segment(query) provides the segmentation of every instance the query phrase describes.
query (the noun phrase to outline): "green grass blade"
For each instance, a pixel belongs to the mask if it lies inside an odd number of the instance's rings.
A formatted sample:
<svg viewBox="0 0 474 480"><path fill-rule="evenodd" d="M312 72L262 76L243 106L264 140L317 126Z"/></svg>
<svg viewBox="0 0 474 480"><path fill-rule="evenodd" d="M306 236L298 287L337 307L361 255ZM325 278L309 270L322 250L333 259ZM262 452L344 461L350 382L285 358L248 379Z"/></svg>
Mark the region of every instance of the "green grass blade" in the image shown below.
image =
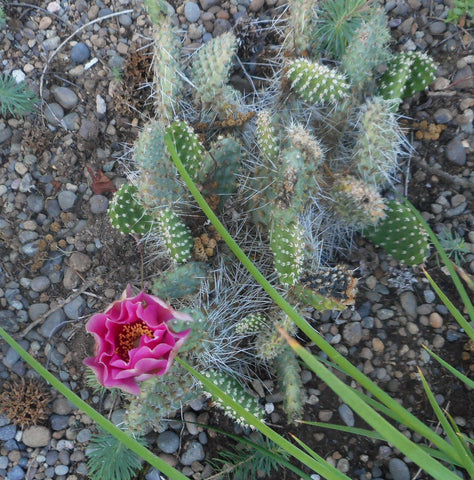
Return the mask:
<svg viewBox="0 0 474 480"><path fill-rule="evenodd" d="M459 438L458 434L451 424L451 423L443 412L441 408L438 404L423 374L420 369L418 369L427 397L440 423L455 449L457 450L463 467L469 472L472 478L474 478L474 464L471 456L467 454L465 443Z"/></svg>
<svg viewBox="0 0 474 480"><path fill-rule="evenodd" d="M455 286L468 312L471 322L474 322L474 307L469 296L466 291L457 273L453 267L448 255L442 247L436 235L418 210L404 197L400 197L400 200L406 204L424 227L430 237L431 241L432 242L447 268Z"/></svg>
<svg viewBox="0 0 474 480"><path fill-rule="evenodd" d="M157 457L150 451L117 427L85 402L73 392L65 386L53 375L47 370L35 359L22 348L4 329L0 327L0 335L19 355L51 385L105 430L119 440L129 449L133 451L150 464L169 477L173 480L188 480L188 478L161 459Z"/></svg>
<svg viewBox="0 0 474 480"><path fill-rule="evenodd" d="M188 423L192 423L198 426L200 426L206 429L211 430L226 436L244 445L251 447L256 450L276 460L283 466L291 470L295 473L301 478L305 480L312 480L310 476L297 467L293 465L286 459L282 456L276 453L269 450L263 446L259 444L252 441L248 438L232 434L216 427L206 424L201 424L197 422L185 422Z"/></svg>
<svg viewBox="0 0 474 480"><path fill-rule="evenodd" d="M455 376L472 389L474 389L474 381L469 378L463 374L453 367L447 362L433 352L424 345L423 344L423 348L435 359Z"/></svg>
<svg viewBox="0 0 474 480"><path fill-rule="evenodd" d="M458 437L468 459L468 463L471 467L472 470L474 470L474 456L469 447L467 442L463 441L464 437L458 426L449 412L445 411L446 418L448 419L453 429ZM472 471L468 469L471 473Z"/></svg>
<svg viewBox="0 0 474 480"><path fill-rule="evenodd" d="M371 380L361 372L333 347L307 322L297 313L294 309L275 289L248 258L219 220L205 200L187 172L178 155L171 136L166 134L165 139L169 152L182 178L196 201L228 246L238 259L247 269L255 279L275 302L292 320L299 328L303 332L347 374L400 417L405 425L422 435L441 450L446 452L453 451L452 446L445 440L394 400Z"/></svg>
<svg viewBox="0 0 474 480"><path fill-rule="evenodd" d="M393 445L428 473L438 480L456 480L457 476L424 451L416 444L410 440L367 404L336 376L329 371L319 360L305 349L295 340L288 336L284 330L279 328L280 332L298 356L304 360L308 367L320 378L341 398L348 404L352 405L355 411L373 428L383 436L385 440ZM455 451L457 457L459 452Z"/></svg>
<svg viewBox="0 0 474 480"><path fill-rule="evenodd" d="M385 441L385 439L378 433L372 430L365 429L353 427L343 426L335 424L331 424L322 422L300 421L299 423L310 425L318 427L325 428L352 434L358 435L377 440ZM436 449L431 448L424 445L419 444L419 447L433 457L449 463L454 464L457 466L462 467L460 463L453 462L452 458Z"/></svg>
<svg viewBox="0 0 474 480"><path fill-rule="evenodd" d="M253 415L247 411L228 395L216 386L203 375L198 372L183 360L176 357L176 361L189 371L198 381L202 383L210 394L219 398L227 405L228 405L250 425L254 426L261 433L288 452L292 456L308 467L328 480L351 480L347 476L338 471L334 472L332 466L325 461L319 462L277 433L272 429Z"/></svg>
<svg viewBox="0 0 474 480"><path fill-rule="evenodd" d="M474 329L444 293L437 284L428 273L424 268L423 270L424 274L437 294L453 316L459 324L469 336L474 342Z"/></svg>

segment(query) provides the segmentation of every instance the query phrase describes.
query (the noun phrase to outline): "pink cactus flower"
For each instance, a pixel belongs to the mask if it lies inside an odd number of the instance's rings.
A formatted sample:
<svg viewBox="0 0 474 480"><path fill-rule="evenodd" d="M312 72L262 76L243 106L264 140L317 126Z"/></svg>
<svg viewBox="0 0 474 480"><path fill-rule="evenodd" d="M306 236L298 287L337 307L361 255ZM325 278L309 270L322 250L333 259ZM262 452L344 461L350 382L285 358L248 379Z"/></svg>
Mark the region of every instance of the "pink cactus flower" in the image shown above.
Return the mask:
<svg viewBox="0 0 474 480"><path fill-rule="evenodd" d="M94 314L89 320L86 326L87 331L95 335L95 356L86 359L84 363L94 370L100 384L106 387L115 387L136 395L141 392L138 383L152 377L166 374L171 367L173 359L189 334L190 329L179 332L173 331L171 320L188 323L193 319L185 313L177 312L158 297L141 292L132 298L129 285L120 299L114 302L102 313Z"/></svg>

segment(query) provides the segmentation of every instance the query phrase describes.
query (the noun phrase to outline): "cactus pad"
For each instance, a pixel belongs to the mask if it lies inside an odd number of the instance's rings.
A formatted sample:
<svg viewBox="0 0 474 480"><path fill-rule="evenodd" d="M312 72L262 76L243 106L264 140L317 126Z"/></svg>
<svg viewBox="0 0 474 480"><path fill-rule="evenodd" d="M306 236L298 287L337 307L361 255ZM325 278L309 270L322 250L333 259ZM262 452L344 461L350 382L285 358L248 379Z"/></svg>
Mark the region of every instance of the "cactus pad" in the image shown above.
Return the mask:
<svg viewBox="0 0 474 480"><path fill-rule="evenodd" d="M167 129L174 141L176 150L180 158L188 173L195 182L203 183L209 171L213 164L212 158L206 153L204 148L201 144L198 137L193 131L191 127L182 121L176 121Z"/></svg>
<svg viewBox="0 0 474 480"><path fill-rule="evenodd" d="M145 213L144 208L136 201L135 196L138 189L135 185L124 184L115 194L110 204L108 211L113 227L120 230L123 234L132 234L143 235L149 232L152 226L153 220L151 216Z"/></svg>
<svg viewBox="0 0 474 480"><path fill-rule="evenodd" d="M433 60L428 55L418 52L401 52L389 64L387 70L382 77L380 87L380 94L387 99L400 99L411 96L416 92L424 90L435 78L436 69Z"/></svg>
<svg viewBox="0 0 474 480"><path fill-rule="evenodd" d="M413 214L408 207L397 201L392 201L387 204L386 217L377 224L375 228L368 228L363 234L375 244L382 247L390 254L399 261L411 266L423 263L429 251L428 235L422 225Z"/></svg>
<svg viewBox="0 0 474 480"><path fill-rule="evenodd" d="M293 90L306 101L310 103L335 103L347 96L349 92L349 85L345 80L344 76L325 66L313 63L305 59L300 59L291 62L286 75L290 79Z"/></svg>
<svg viewBox="0 0 474 480"><path fill-rule="evenodd" d="M274 266L281 283L286 286L293 285L298 279L300 275L303 261L303 234L296 215L293 209L274 209L272 213L272 221L270 233L270 244L274 257Z"/></svg>
<svg viewBox="0 0 474 480"><path fill-rule="evenodd" d="M251 314L244 318L236 325L235 330L236 334L247 335L254 334L260 332L265 325L266 319L265 315L261 313Z"/></svg>
<svg viewBox="0 0 474 480"><path fill-rule="evenodd" d="M186 262L190 258L192 249L194 244L192 236L190 231L177 214L171 210L162 210L157 219L157 225L165 244L171 258L178 263Z"/></svg>
<svg viewBox="0 0 474 480"><path fill-rule="evenodd" d="M242 406L246 410L261 420L262 420L264 415L263 410L260 406L258 400L249 394L243 385L239 383L236 379L221 371L210 369L203 374L225 393ZM241 425L247 426L246 420L238 415L236 411L231 407L225 404L218 398L212 397L215 405L224 410L224 413Z"/></svg>
<svg viewBox="0 0 474 480"><path fill-rule="evenodd" d="M161 275L154 281L153 293L160 298L180 298L197 293L200 287L202 278L206 276L207 271L203 264L199 262L189 262L185 264L178 266L162 275Z"/></svg>

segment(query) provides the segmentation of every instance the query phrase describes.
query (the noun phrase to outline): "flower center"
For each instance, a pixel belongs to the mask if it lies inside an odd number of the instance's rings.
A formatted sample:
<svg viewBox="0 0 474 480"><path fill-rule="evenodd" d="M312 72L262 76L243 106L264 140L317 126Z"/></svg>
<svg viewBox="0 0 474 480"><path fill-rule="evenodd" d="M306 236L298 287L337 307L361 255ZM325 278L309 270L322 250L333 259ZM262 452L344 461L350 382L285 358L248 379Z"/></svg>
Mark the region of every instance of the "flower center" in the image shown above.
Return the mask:
<svg viewBox="0 0 474 480"><path fill-rule="evenodd" d="M143 335L145 335L150 338L154 338L153 331L141 320L130 324L124 325L118 336L115 352L125 361L129 361L129 351L139 345L140 339Z"/></svg>

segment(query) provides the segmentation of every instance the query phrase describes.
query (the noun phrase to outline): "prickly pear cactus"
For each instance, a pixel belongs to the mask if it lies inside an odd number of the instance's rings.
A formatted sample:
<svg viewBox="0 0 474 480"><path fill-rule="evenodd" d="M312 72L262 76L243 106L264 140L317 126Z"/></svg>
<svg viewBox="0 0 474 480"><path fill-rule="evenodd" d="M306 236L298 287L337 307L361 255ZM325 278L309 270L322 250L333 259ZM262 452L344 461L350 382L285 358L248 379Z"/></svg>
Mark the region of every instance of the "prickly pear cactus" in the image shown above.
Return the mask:
<svg viewBox="0 0 474 480"><path fill-rule="evenodd" d="M257 313L255 314L251 314L242 319L235 327L235 333L243 335L255 334L261 331L265 327L266 319L265 315L261 313Z"/></svg>
<svg viewBox="0 0 474 480"><path fill-rule="evenodd" d="M309 103L335 103L347 97L349 93L349 85L346 81L344 75L338 73L334 70L327 67L310 61L305 59L301 59L290 62L287 72L287 76L291 82L292 89L302 98Z"/></svg>
<svg viewBox="0 0 474 480"><path fill-rule="evenodd" d="M414 95L416 92L424 90L435 78L436 68L432 59L424 53L418 52L401 52L391 61L386 71L382 77L380 87L380 94L387 99L400 99Z"/></svg>
<svg viewBox="0 0 474 480"><path fill-rule="evenodd" d="M429 248L428 235L421 224L407 206L397 201L391 201L387 205L385 218L379 222L375 228L368 228L363 234L373 242L373 243L383 248L395 258L401 262L411 266L423 263L429 252Z"/></svg>
<svg viewBox="0 0 474 480"><path fill-rule="evenodd" d="M184 262L190 259L192 250L194 243L190 230L181 219L174 211L166 209L161 212L156 221L162 237L171 259L178 263Z"/></svg>
<svg viewBox="0 0 474 480"><path fill-rule="evenodd" d="M154 282L153 293L160 298L181 298L195 294L198 292L201 285L201 280L206 277L207 271L204 265L200 262L189 262L182 265L176 266L169 271L157 277Z"/></svg>
<svg viewBox="0 0 474 480"><path fill-rule="evenodd" d="M125 234L130 234L143 235L149 232L153 224L153 218L145 212L144 208L139 204L135 198L138 190L136 186L128 184L124 184L115 194L110 204L108 212L113 227Z"/></svg>
<svg viewBox="0 0 474 480"><path fill-rule="evenodd" d="M243 408L261 420L263 419L264 415L263 409L259 404L257 399L249 394L243 385L240 384L237 380L226 373L212 369L204 372L204 375L234 400L240 404ZM231 407L222 403L220 399L213 396L213 401L215 405L223 410L225 414L237 422L245 426L247 426L246 420L242 417Z"/></svg>

